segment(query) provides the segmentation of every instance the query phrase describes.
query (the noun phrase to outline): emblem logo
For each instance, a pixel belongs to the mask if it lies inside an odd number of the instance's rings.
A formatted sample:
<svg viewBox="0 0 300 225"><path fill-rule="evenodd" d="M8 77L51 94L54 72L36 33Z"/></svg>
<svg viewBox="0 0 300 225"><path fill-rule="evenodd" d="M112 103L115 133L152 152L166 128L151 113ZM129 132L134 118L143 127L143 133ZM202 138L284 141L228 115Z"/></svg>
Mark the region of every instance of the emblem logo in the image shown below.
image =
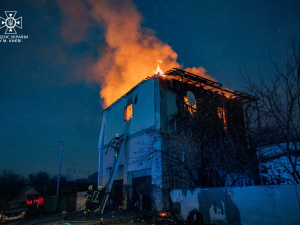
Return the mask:
<svg viewBox="0 0 300 225"><path fill-rule="evenodd" d="M17 13L17 11L5 11L6 17L8 18L4 18L0 17L0 29L6 27L7 29L6 28L5 34L17 34L15 27L22 29L22 17L20 17L16 19L15 17Z"/></svg>

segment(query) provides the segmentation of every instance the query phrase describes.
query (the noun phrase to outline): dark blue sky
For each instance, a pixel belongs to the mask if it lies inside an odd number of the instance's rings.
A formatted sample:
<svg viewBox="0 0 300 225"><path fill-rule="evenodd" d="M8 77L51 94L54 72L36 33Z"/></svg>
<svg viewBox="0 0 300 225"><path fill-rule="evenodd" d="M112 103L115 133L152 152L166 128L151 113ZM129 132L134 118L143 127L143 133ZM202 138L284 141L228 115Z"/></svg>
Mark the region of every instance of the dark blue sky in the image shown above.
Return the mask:
<svg viewBox="0 0 300 225"><path fill-rule="evenodd" d="M87 82L85 77L89 76L91 63L101 58L101 48L106 45L103 29L86 14L86 10L92 7L89 2L71 1L73 5L83 9L79 17L66 21L66 15L72 7L63 8L57 1L9 0L0 0L0 16L5 18L5 11L17 11L16 19L22 15L23 29L16 28L18 34L28 35L28 39L18 43L0 43L0 100L1 104L0 117L0 170L12 170L23 175L44 170L53 175L57 174L59 158L59 141L65 142L62 166L62 174L66 175L66 169L76 170L78 177L87 177L87 173L97 172L98 158L97 147L102 111L101 100L99 93L101 86L94 82ZM289 38L300 37L300 1L278 1L274 0L264 1L197 1L151 0L138 1L132 1L144 19L141 26L152 29L161 41L171 46L178 55L178 62L185 67L204 67L210 75L226 86L236 90L243 90L243 81L239 70L247 70L254 78L259 69L267 79L270 73L268 45L275 60L281 60ZM79 30L72 34L73 39L63 37L67 25ZM5 28L1 28L0 35L4 35ZM111 1L118 8L118 1Z"/></svg>

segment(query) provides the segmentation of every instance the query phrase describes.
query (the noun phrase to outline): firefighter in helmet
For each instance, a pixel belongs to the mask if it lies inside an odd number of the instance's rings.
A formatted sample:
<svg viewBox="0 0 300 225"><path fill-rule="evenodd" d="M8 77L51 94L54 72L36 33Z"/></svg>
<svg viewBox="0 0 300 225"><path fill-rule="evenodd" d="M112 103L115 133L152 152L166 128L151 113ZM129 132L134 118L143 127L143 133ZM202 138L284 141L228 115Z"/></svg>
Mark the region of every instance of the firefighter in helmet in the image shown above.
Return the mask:
<svg viewBox="0 0 300 225"><path fill-rule="evenodd" d="M116 133L116 135L111 141L109 145L111 147L115 150L115 154L114 154L116 161L119 155L121 141L123 140L122 137L123 136L118 133ZM110 149L108 147L105 153L106 154L108 153L106 152Z"/></svg>
<svg viewBox="0 0 300 225"><path fill-rule="evenodd" d="M116 135L112 142L111 146L115 151L115 159L117 160L119 154L120 148L120 146L122 135L121 135L118 133L116 133Z"/></svg>
<svg viewBox="0 0 300 225"><path fill-rule="evenodd" d="M93 185L89 185L87 194L85 195L86 199L86 208L84 212L84 213L87 217L91 211L92 205L93 204L92 199L94 192L94 190Z"/></svg>
<svg viewBox="0 0 300 225"><path fill-rule="evenodd" d="M93 199L93 205L96 205L97 207L98 208L94 211L97 213L101 212L100 211L100 200L102 189L103 191L101 184L95 192L94 190Z"/></svg>

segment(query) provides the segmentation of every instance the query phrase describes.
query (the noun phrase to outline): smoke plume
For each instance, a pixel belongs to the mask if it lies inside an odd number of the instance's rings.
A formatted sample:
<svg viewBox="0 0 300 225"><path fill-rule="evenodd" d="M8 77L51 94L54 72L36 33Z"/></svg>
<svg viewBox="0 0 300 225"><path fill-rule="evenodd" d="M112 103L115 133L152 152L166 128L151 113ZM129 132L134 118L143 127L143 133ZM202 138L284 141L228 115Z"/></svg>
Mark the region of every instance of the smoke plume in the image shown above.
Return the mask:
<svg viewBox="0 0 300 225"><path fill-rule="evenodd" d="M99 58L94 64L92 70L93 72L89 79L97 82L101 85L101 90L100 94L104 101L104 107L108 106L128 91L143 79L156 73L157 62L161 60L160 67L164 72L174 67L179 68L181 67L177 60L177 53L168 45L159 40L151 29L141 27L142 17L131 0L120 1L98 0L89 0L90 5L87 9L89 14L93 20L103 28L105 32L105 39L106 45L98 48ZM193 68L187 69L193 73L204 76L206 71L203 67ZM66 7L60 6L63 11ZM75 19L81 18L78 14ZM80 32L85 29L80 27ZM88 20L84 20L86 24Z"/></svg>

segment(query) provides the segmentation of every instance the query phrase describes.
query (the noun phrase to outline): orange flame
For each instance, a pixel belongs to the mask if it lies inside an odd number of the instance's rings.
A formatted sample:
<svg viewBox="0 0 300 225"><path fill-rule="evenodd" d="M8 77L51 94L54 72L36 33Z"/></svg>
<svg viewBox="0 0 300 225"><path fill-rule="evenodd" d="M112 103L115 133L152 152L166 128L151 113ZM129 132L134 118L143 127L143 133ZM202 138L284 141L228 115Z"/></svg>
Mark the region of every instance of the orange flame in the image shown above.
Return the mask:
<svg viewBox="0 0 300 225"><path fill-rule="evenodd" d="M100 94L104 101L104 107L108 106L119 98L137 84L143 79L153 74L153 70L157 65L156 59L163 61L163 68L160 64L161 71L162 70L181 66L177 62L177 55L170 46L160 41L154 34L152 30L140 27L142 17L131 1L120 1L117 8L110 0L91 0L92 6L92 15L95 19L101 18L100 25L104 27L105 33L105 38L107 45L104 49L99 49L101 57L96 63L92 80L95 80L101 84L101 90Z"/></svg>
<svg viewBox="0 0 300 225"><path fill-rule="evenodd" d="M131 0L117 2L108 0L91 0L87 1L79 0L66 0L57 2L64 15L61 32L62 36L68 41L73 36L72 43L78 43L83 40L87 40L89 28L97 23L104 29L105 45L99 43L98 50L99 59L95 61L89 60L92 68L88 70L88 75L86 79L90 82L96 81L101 87L100 95L103 100L103 107L107 107L119 98L137 84L143 79L153 74L153 69L157 67L156 73L164 74L162 72L174 68L181 68L181 66L177 61L177 53L168 45L159 40L151 29L141 27L142 17ZM205 69L201 67L196 68L187 68L197 75L205 76ZM74 9L74 4L81 6ZM162 61L155 61L159 59Z"/></svg>
<svg viewBox="0 0 300 225"><path fill-rule="evenodd" d="M156 74L159 75L164 75L164 73L160 68L159 63L163 63L162 62L161 60L157 60L158 63L157 66Z"/></svg>

